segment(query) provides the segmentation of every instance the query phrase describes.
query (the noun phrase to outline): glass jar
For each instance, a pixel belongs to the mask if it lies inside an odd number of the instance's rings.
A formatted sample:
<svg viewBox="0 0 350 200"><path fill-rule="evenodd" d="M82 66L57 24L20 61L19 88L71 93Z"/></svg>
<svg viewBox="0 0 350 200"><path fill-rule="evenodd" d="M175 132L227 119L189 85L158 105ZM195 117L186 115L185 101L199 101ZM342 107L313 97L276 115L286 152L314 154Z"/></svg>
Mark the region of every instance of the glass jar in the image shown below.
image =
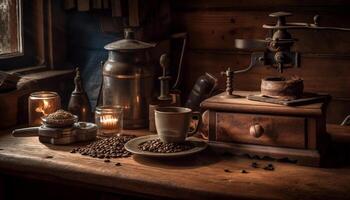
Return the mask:
<svg viewBox="0 0 350 200"><path fill-rule="evenodd" d="M31 93L28 100L28 124L31 126L39 126L43 123L41 117L47 116L47 115L57 111L61 106L60 96L55 92L47 91L42 91L38 92Z"/></svg>
<svg viewBox="0 0 350 200"><path fill-rule="evenodd" d="M98 106L100 107L96 107L95 114L95 122L98 127L98 136L103 137L108 137L115 136L121 132L123 128L123 109L119 106Z"/></svg>

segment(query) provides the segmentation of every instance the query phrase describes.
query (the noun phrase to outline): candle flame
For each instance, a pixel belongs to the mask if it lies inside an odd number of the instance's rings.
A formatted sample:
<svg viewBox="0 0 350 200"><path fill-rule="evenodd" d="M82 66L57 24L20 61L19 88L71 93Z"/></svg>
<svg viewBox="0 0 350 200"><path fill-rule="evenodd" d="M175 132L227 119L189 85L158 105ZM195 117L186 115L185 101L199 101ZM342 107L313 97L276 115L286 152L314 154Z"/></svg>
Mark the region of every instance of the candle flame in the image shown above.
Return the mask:
<svg viewBox="0 0 350 200"><path fill-rule="evenodd" d="M100 121L103 127L108 128L117 128L118 119L111 115L103 115L105 116L101 116Z"/></svg>
<svg viewBox="0 0 350 200"><path fill-rule="evenodd" d="M45 116L49 114L48 111L50 110L51 106L47 100L43 100L41 105L38 106L35 110L36 112L43 113L44 117Z"/></svg>

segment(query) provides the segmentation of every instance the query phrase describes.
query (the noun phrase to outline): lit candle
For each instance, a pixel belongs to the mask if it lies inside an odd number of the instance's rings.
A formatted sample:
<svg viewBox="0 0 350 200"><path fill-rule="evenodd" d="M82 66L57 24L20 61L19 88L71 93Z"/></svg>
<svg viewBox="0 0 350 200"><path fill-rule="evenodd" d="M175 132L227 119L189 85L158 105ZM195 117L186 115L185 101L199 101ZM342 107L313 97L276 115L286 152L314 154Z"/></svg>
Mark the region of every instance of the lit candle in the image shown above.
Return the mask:
<svg viewBox="0 0 350 200"><path fill-rule="evenodd" d="M35 92L30 95L28 101L28 115L29 125L32 126L37 126L41 125L42 122L41 117L46 116L56 111L61 108L60 98L58 94L54 92L46 91L43 91L39 92Z"/></svg>
<svg viewBox="0 0 350 200"><path fill-rule="evenodd" d="M121 132L121 131L123 127L123 109L117 106L100 106L96 108L95 115L95 123L97 124L98 128L98 135L102 137L108 137L116 135Z"/></svg>
<svg viewBox="0 0 350 200"><path fill-rule="evenodd" d="M100 121L101 121L101 125L103 128L110 129L118 129L118 119L116 118L112 115L103 115L105 116L101 116Z"/></svg>

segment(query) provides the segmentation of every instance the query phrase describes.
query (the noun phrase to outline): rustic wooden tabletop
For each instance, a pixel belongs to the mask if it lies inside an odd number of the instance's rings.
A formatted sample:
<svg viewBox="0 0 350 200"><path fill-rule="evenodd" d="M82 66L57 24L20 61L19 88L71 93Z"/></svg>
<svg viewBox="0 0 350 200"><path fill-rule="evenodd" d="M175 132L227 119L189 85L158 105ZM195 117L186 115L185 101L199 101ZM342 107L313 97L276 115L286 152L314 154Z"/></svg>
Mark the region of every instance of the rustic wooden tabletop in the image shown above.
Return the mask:
<svg viewBox="0 0 350 200"><path fill-rule="evenodd" d="M231 199L235 198L244 199L350 199L350 167L330 168L316 168L299 166L294 164L269 161L256 160L222 154L215 151L212 147L194 157L169 160L160 160L148 159L136 156L125 158L116 158L107 163L102 159L93 158L70 153L74 146L57 146L40 143L36 137L15 138L10 135L9 131L0 131L0 166L2 173L14 174L35 179L52 180L77 183L103 190L153 196L192 199ZM262 167L270 163L275 166L275 171L265 171ZM258 162L259 168L250 167L252 162ZM132 133L142 135L148 132L140 131ZM249 173L240 173L243 168ZM118 161L122 166L115 166Z"/></svg>

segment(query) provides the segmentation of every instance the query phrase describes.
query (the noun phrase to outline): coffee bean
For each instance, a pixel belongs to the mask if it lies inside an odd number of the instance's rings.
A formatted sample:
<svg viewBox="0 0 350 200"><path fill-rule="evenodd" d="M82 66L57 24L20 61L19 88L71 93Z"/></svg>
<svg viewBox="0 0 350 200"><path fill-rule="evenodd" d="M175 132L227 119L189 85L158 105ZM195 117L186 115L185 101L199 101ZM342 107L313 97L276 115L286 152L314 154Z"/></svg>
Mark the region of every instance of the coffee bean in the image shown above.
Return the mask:
<svg viewBox="0 0 350 200"><path fill-rule="evenodd" d="M248 173L246 170L242 169L241 168L240 173Z"/></svg>
<svg viewBox="0 0 350 200"><path fill-rule="evenodd" d="M180 143L164 143L159 139L155 139L153 140L147 141L139 145L140 150L145 151L153 152L158 153L174 153L188 150L194 148L193 144L188 142Z"/></svg>
<svg viewBox="0 0 350 200"><path fill-rule="evenodd" d="M111 160L108 159L104 160L104 162L109 163L110 161Z"/></svg>
<svg viewBox="0 0 350 200"><path fill-rule="evenodd" d="M254 162L250 165L254 168L258 168L258 163Z"/></svg>
<svg viewBox="0 0 350 200"><path fill-rule="evenodd" d="M273 171L275 169L273 165L274 164L269 164L263 168L265 169L263 170Z"/></svg>
<svg viewBox="0 0 350 200"><path fill-rule="evenodd" d="M121 166L121 163L117 162L119 163L115 163L115 166Z"/></svg>
<svg viewBox="0 0 350 200"><path fill-rule="evenodd" d="M224 169L224 172L229 173L233 172L232 171L228 169Z"/></svg>
<svg viewBox="0 0 350 200"><path fill-rule="evenodd" d="M105 158L106 159L121 157L127 157L131 155L131 153L125 150L124 146L126 142L136 137L134 136L114 136L116 137L105 138L99 139L83 147L78 147L72 150L71 153L80 153L81 155L88 156L101 159Z"/></svg>

